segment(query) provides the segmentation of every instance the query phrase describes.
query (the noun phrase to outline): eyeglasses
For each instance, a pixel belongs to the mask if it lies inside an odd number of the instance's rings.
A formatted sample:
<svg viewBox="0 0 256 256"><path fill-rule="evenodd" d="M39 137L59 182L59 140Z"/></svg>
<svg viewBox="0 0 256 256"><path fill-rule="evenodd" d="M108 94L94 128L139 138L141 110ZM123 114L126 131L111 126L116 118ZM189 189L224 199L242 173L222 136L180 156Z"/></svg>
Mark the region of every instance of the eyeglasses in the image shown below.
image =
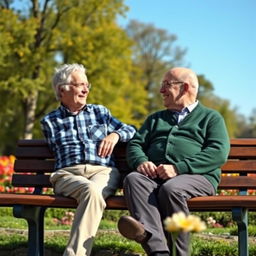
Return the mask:
<svg viewBox="0 0 256 256"><path fill-rule="evenodd" d="M179 81L175 81L167 82L169 81L164 81L160 83L161 90L162 89L170 89L172 85L177 84L184 84L184 82Z"/></svg>
<svg viewBox="0 0 256 256"><path fill-rule="evenodd" d="M89 89L91 89L91 84L89 83L70 83L70 85L74 85L73 86L78 88L87 87Z"/></svg>
<svg viewBox="0 0 256 256"><path fill-rule="evenodd" d="M77 88L84 88L85 87L90 90L92 85L89 83L67 83L63 84L60 85L71 85Z"/></svg>

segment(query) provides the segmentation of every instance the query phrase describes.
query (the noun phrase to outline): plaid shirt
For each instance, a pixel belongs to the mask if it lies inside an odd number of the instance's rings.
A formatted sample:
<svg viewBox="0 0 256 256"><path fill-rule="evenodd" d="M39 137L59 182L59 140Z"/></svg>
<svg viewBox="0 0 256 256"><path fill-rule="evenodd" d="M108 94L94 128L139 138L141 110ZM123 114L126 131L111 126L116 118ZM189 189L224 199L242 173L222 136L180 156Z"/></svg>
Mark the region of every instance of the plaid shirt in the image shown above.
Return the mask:
<svg viewBox="0 0 256 256"><path fill-rule="evenodd" d="M41 121L42 130L49 145L55 155L56 162L55 169L81 164L87 163L108 166L114 166L114 162L112 156L106 157L105 158L98 156L98 146L104 137L113 132L117 133L120 137L120 141L125 142L131 139L135 133L135 129L131 126L125 124L113 117L108 109L101 105L88 104L85 108L76 115L72 114L69 110L62 105L57 109L46 115Z"/></svg>

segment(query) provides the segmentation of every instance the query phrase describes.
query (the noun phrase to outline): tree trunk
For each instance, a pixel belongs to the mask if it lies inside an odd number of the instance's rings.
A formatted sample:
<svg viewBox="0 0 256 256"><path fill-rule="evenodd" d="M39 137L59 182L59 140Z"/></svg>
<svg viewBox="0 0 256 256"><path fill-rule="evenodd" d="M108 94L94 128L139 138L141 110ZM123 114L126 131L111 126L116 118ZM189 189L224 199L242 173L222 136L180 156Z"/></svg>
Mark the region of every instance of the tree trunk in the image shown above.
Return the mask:
<svg viewBox="0 0 256 256"><path fill-rule="evenodd" d="M32 139L33 135L33 131L35 119L35 115L37 103L38 97L38 93L39 92L35 91L27 98L25 103L26 107L25 114L25 122L24 135L24 139Z"/></svg>

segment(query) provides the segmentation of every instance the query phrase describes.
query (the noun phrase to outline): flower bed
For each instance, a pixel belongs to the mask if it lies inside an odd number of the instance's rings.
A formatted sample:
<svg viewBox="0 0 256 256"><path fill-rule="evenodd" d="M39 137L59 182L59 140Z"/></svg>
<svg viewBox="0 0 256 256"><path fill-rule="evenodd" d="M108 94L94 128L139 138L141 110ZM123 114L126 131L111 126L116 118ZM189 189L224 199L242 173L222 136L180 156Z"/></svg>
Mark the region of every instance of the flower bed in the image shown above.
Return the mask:
<svg viewBox="0 0 256 256"><path fill-rule="evenodd" d="M6 192L13 193L11 192L20 193L33 193L34 189L35 188L25 187L13 187L11 184L11 179L12 175L14 172L14 168L15 156L11 155L9 156L0 156L0 193ZM44 189L44 191L42 192L47 193L52 192L52 189Z"/></svg>
<svg viewBox="0 0 256 256"><path fill-rule="evenodd" d="M227 190L219 190L219 194L222 195L237 195L239 194L239 190L231 189ZM247 193L249 194L247 195L256 195L256 190L252 189L248 189ZM222 174L222 176L239 176L239 174L238 173L235 173L231 174ZM255 177L256 177L256 174L254 173L249 173L248 176Z"/></svg>

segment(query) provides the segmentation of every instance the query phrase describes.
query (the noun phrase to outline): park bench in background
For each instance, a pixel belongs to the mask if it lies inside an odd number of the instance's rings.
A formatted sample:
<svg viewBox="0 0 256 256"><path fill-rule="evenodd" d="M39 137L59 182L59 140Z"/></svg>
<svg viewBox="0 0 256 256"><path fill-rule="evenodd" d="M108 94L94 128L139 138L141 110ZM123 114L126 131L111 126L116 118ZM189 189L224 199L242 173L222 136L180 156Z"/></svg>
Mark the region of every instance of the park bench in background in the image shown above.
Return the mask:
<svg viewBox="0 0 256 256"><path fill-rule="evenodd" d="M17 145L15 167L14 165L15 172L12 178L12 185L15 187L33 187L35 191L31 194L5 193L0 194L0 206L13 207L13 213L15 217L27 219L28 225L28 256L44 256L44 213L47 208L76 208L77 204L75 200L70 198L59 196L43 194L43 189L52 187L49 181L49 175L54 169L54 160L52 154L48 148L45 140L20 140ZM256 139L231 139L231 149L227 163L222 168L223 177L219 186L219 190L238 190L238 195L223 195L220 192L217 196L200 197L189 200L188 204L191 211L231 211L233 220L238 224L238 240L239 256L248 256L248 211L256 211L256 195L249 195L247 190L256 189L256 176L250 175L256 173ZM128 166L125 157L126 143L119 143L116 147L114 153L118 167L121 172L123 177L131 171ZM127 209L124 199L122 195L116 195L107 199L107 209Z"/></svg>

